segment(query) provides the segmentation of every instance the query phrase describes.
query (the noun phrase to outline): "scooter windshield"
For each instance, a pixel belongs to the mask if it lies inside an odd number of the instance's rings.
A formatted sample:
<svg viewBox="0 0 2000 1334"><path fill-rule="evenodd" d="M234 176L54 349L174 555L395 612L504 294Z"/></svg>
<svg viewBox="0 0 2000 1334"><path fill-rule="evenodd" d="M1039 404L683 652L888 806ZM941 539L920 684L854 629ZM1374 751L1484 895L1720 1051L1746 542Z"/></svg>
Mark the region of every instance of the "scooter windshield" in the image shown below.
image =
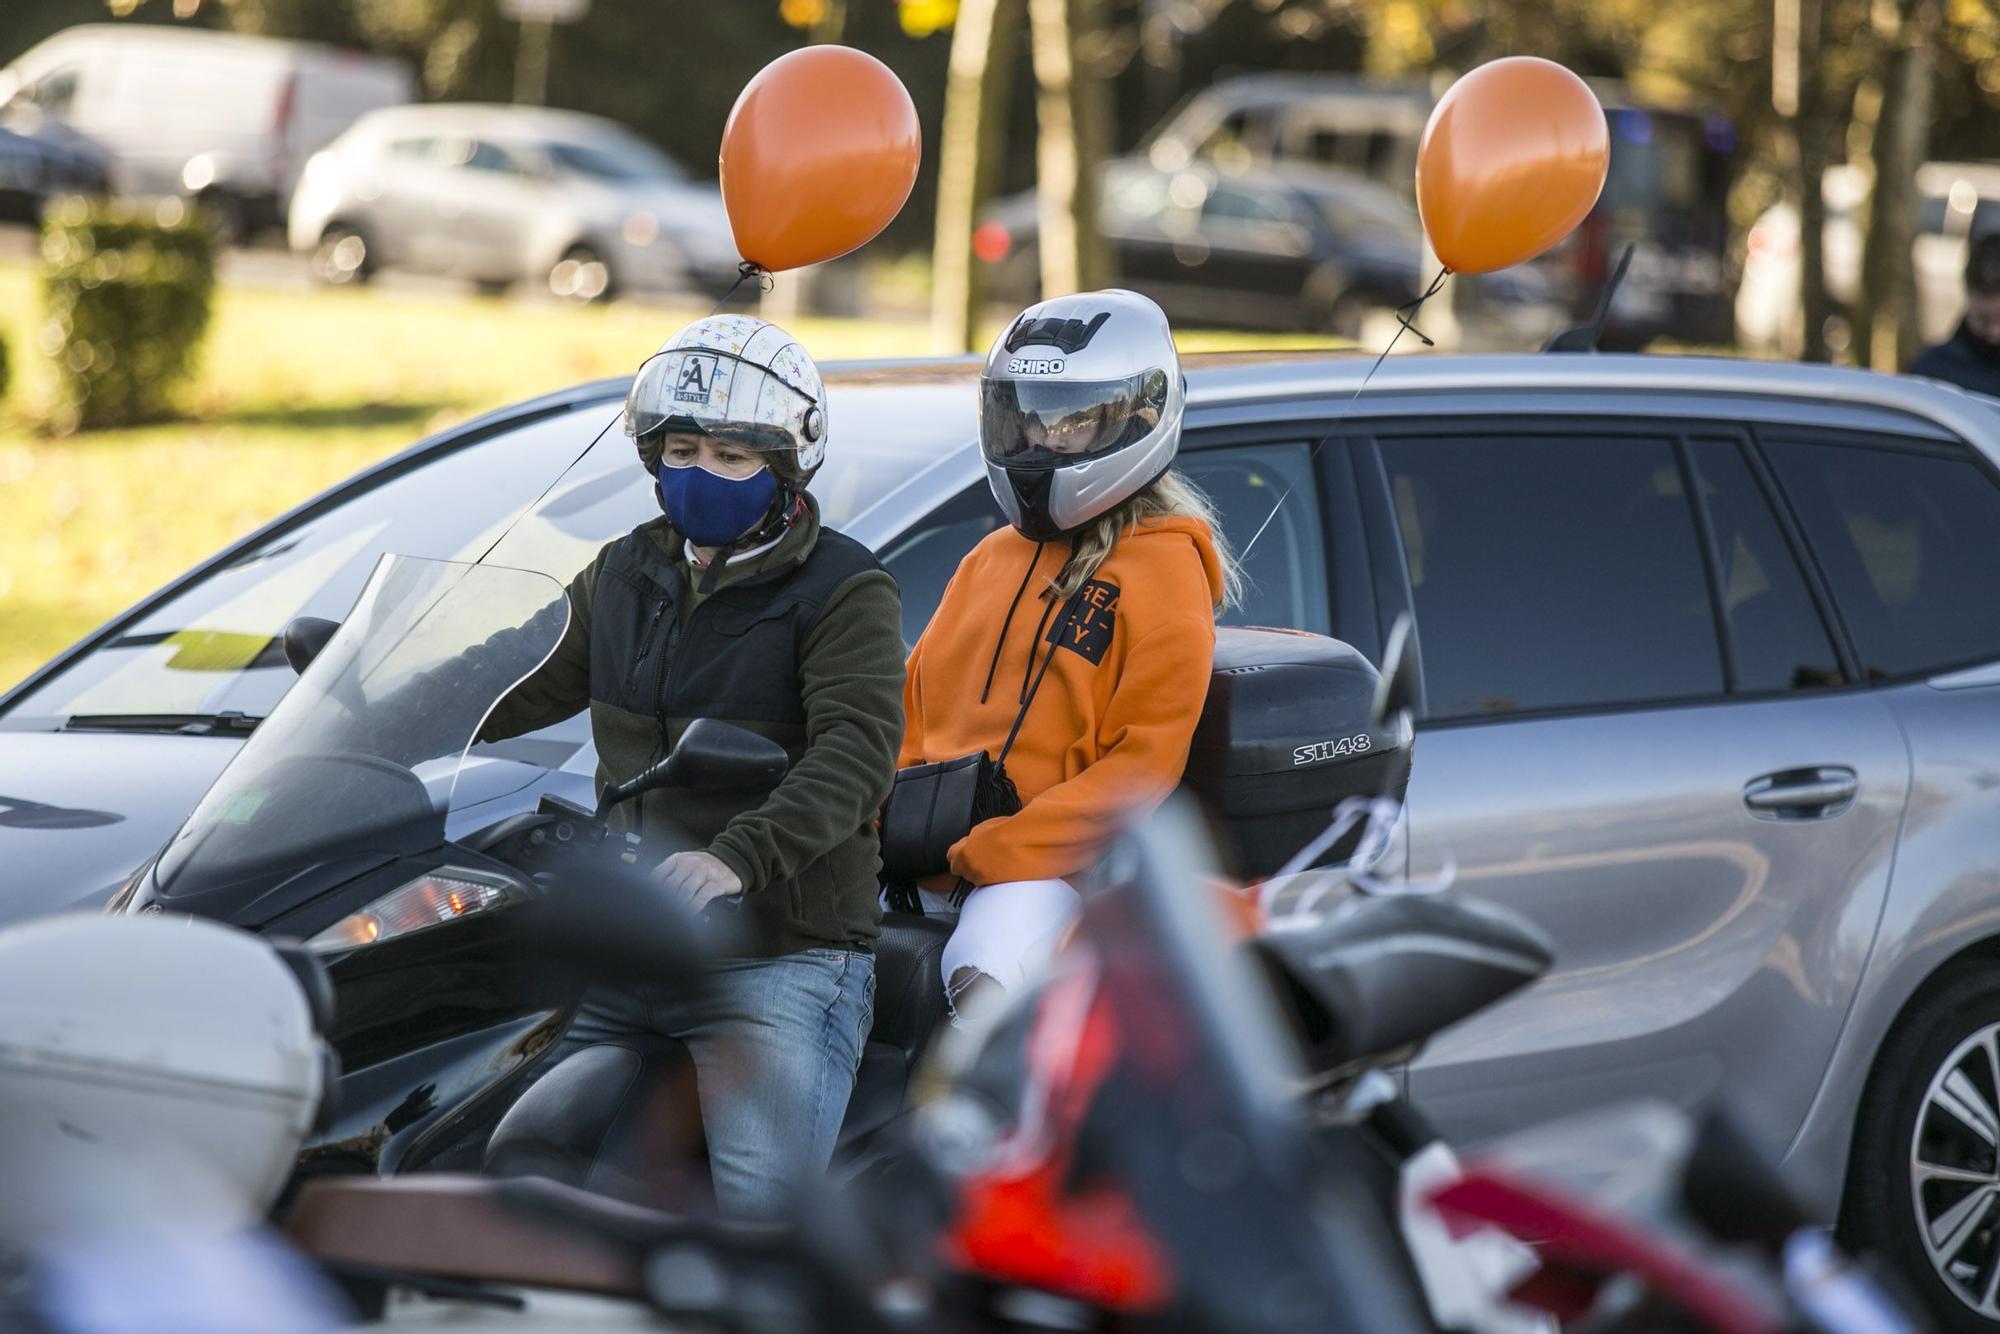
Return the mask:
<svg viewBox="0 0 2000 1334"><path fill-rule="evenodd" d="M389 555L381 559L343 625L219 777L159 858L156 881L168 898L191 896L333 858L384 856L430 848L441 841L461 761L497 702L548 659L565 633L570 612L565 588L549 575L517 569Z"/></svg>

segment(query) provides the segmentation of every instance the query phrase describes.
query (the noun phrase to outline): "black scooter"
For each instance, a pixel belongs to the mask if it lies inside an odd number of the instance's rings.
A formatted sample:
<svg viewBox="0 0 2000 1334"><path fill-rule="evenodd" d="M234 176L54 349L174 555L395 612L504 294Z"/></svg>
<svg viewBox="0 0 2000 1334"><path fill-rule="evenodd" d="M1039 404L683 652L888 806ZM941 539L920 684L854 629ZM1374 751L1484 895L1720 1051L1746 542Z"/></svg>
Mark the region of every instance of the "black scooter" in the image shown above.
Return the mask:
<svg viewBox="0 0 2000 1334"><path fill-rule="evenodd" d="M184 912L303 942L324 962L336 996L330 1032L342 1069L320 1129L303 1151L301 1176L479 1168L488 1137L562 1033L586 979L551 960L534 907L552 895L599 898L611 923L649 892L633 839L614 829L616 808L644 792L679 786L760 790L782 779L788 758L776 743L712 721L695 722L664 761L596 797L547 790L555 776L523 766L482 765L471 743L494 704L552 653L569 617L563 587L535 572L386 556L343 625L295 622L285 644L301 679L253 735L167 846L109 906L114 913ZM908 1062L929 1036L930 1016L893 1003L899 972L924 966L923 945L943 928L922 922L886 933L878 988L885 999L868 1052L881 1121L899 1107ZM726 948L731 915L723 908L705 915L709 939L648 960L655 969L697 966L697 950ZM904 990L927 998L935 988L906 984Z"/></svg>
<svg viewBox="0 0 2000 1334"><path fill-rule="evenodd" d="M298 621L285 638L299 681L250 738L167 846L110 905L113 912L185 912L304 942L325 960L339 1000L332 1036L343 1070L322 1131L305 1149L304 1174L478 1169L493 1129L541 1070L579 995L579 978L539 966L526 906L560 885L608 885L636 854L605 818L617 803L652 788L691 785L759 787L783 773L776 747L716 723L696 724L661 765L595 799L580 779L568 794L550 789L565 776L488 759L472 743L494 705L552 653L569 619L565 590L552 578L529 571L392 556L383 558L343 625ZM1352 648L1330 639L1265 631L1224 630L1188 773L1245 875L1269 874L1314 836L1342 796L1397 789L1409 761L1408 725L1370 722L1378 672ZM891 914L877 943L876 1017L842 1140L848 1153L902 1110L911 1065L944 1018L938 959L948 928L932 918Z"/></svg>

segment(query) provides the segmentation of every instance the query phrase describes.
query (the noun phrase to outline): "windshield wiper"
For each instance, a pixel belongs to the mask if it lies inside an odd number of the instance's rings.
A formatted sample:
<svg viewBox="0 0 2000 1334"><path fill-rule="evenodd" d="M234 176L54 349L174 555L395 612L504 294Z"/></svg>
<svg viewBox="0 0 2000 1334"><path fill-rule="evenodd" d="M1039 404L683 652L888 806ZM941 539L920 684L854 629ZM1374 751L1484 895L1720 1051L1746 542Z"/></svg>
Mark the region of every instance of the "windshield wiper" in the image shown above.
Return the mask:
<svg viewBox="0 0 2000 1334"><path fill-rule="evenodd" d="M183 735L249 735L263 719L230 709L219 713L99 714L79 714L66 718L59 731L144 732Z"/></svg>

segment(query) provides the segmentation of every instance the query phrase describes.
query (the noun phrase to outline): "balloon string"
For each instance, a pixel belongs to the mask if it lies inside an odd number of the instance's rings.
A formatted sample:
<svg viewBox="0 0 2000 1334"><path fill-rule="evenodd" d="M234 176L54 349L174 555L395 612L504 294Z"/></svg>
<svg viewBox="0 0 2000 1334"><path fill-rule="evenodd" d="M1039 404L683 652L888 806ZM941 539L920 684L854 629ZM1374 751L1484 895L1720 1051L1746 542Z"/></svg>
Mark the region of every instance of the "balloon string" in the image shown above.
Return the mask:
<svg viewBox="0 0 2000 1334"><path fill-rule="evenodd" d="M1442 266L1439 272L1425 292L1413 301L1397 308L1395 312L1400 327L1397 335L1406 330L1428 347L1435 347L1435 341L1416 328L1413 322L1425 303L1440 292L1451 271ZM1386 347L1381 357L1387 357L1389 349ZM1395 337L1391 338L1390 348L1394 345ZM1377 365L1382 361L1378 356Z"/></svg>
<svg viewBox="0 0 2000 1334"><path fill-rule="evenodd" d="M720 312L736 294L746 281L750 281L754 278L758 280L761 292L768 293L773 289L772 275L755 262L745 261L738 266L738 277L712 310L711 316Z"/></svg>
<svg viewBox="0 0 2000 1334"><path fill-rule="evenodd" d="M1421 295L1395 311L1399 326L1341 409L1343 413L1360 395L1406 331L1422 341L1426 346L1435 346L1434 341L1416 328L1413 322L1426 302L1442 290L1451 273L1448 267L1441 267L1440 271ZM1239 555L1239 560L1247 560L1296 487L1288 485ZM1314 447L1308 458L1308 476L1320 450L1334 437L1330 430Z"/></svg>

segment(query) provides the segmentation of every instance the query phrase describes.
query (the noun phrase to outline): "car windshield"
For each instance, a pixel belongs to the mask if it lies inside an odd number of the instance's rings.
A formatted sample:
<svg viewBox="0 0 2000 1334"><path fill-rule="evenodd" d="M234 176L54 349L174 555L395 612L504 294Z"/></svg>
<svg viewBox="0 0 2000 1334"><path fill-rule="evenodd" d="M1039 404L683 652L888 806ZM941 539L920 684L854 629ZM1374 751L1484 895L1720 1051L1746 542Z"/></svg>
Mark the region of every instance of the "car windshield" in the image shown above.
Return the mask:
<svg viewBox="0 0 2000 1334"><path fill-rule="evenodd" d="M238 713L254 718L268 714L296 679L284 656L280 638L287 623L300 615L342 620L383 552L442 559L477 560L598 431L616 421L615 398L510 425L420 463L395 469L243 550L124 626L107 640L13 702L0 726L47 729L79 715L101 718ZM628 523L644 518L650 501L640 486L626 494Z"/></svg>
<svg viewBox="0 0 2000 1334"><path fill-rule="evenodd" d="M1389 193L1359 189L1352 191L1317 193L1308 196L1335 234L1348 235L1379 232L1393 232L1404 236L1414 235L1419 223L1415 213Z"/></svg>
<svg viewBox="0 0 2000 1334"><path fill-rule="evenodd" d="M622 184L650 181L682 181L686 174L662 152L635 138L608 136L588 143L569 140L550 140L543 145L550 160L562 171L595 180Z"/></svg>
<svg viewBox="0 0 2000 1334"><path fill-rule="evenodd" d="M461 444L386 472L279 529L198 577L11 702L0 728L49 731L83 715L96 727L117 726L119 719L205 718L234 713L251 720L267 715L296 680L280 642L286 624L299 615L342 621L384 552L446 560L488 560L547 574L566 584L608 540L660 515L650 484L618 426L620 391L615 385L600 399L511 422ZM954 379L919 385L889 373L879 386L864 372L832 381L832 445L811 489L826 523L877 543L908 520L892 499L897 489L972 436L974 395L969 382ZM865 529L854 525L880 506L881 512Z"/></svg>
<svg viewBox="0 0 2000 1334"><path fill-rule="evenodd" d="M378 563L342 627L255 734L234 757L160 857L158 882L169 897L186 897L318 859L337 847L344 856L415 851L441 841L462 756L495 703L551 655L569 623L568 599L562 584L544 573L386 555Z"/></svg>

